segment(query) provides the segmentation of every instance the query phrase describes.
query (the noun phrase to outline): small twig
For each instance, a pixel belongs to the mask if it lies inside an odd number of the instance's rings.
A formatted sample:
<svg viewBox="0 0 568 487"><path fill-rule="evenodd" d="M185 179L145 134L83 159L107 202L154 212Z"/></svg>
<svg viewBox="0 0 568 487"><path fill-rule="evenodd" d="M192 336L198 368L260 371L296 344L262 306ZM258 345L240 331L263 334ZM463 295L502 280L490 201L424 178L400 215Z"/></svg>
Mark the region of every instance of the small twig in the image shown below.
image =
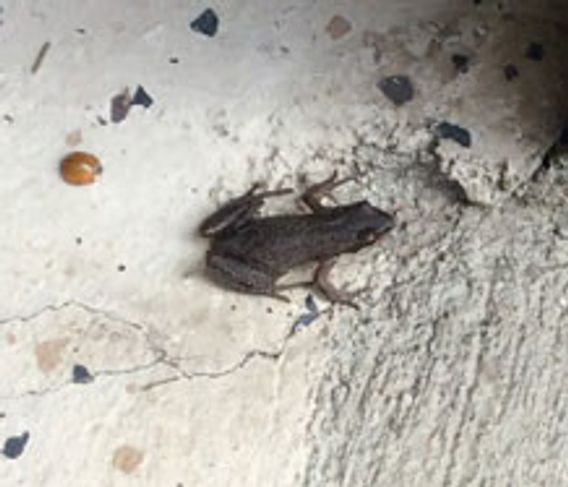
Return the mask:
<svg viewBox="0 0 568 487"><path fill-rule="evenodd" d="M34 74L38 71L50 47L50 43L51 42L47 41L42 46L39 51L31 68L31 73Z"/></svg>

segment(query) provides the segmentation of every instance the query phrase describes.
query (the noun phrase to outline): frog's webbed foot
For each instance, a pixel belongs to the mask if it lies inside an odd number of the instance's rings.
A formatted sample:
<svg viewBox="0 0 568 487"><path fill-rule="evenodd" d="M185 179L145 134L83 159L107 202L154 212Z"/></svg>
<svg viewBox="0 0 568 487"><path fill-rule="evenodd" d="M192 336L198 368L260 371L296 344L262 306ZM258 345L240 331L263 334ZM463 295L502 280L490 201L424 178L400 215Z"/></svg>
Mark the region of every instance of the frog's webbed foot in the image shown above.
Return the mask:
<svg viewBox="0 0 568 487"><path fill-rule="evenodd" d="M325 210L327 207L320 202L325 197L329 198L336 204L336 200L330 192L334 189L346 183L354 180L354 177L348 177L338 180L337 179L337 171L334 171L331 176L322 182L316 183L306 189L301 199L312 211L316 213Z"/></svg>
<svg viewBox="0 0 568 487"><path fill-rule="evenodd" d="M359 305L354 302L353 299L364 291L363 289L353 292L348 292L338 289L329 279L329 275L332 269L335 264L335 260L330 259L321 262L316 269L314 276L314 282L327 299L332 303L342 304L353 308L359 310Z"/></svg>

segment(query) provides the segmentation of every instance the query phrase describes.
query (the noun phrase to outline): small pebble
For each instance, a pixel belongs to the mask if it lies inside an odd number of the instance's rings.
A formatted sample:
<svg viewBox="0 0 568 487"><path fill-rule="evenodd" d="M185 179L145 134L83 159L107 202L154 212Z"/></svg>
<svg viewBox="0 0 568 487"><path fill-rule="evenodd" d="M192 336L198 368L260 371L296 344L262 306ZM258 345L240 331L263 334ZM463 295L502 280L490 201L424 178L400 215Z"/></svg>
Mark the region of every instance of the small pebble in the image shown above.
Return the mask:
<svg viewBox="0 0 568 487"><path fill-rule="evenodd" d="M203 34L210 37L214 37L218 29L219 20L215 12L211 8L207 8L196 18L190 23L190 28L195 31Z"/></svg>
<svg viewBox="0 0 568 487"><path fill-rule="evenodd" d="M81 245L83 241L81 237L77 237L75 240L75 241L77 245Z"/></svg>
<svg viewBox="0 0 568 487"><path fill-rule="evenodd" d="M179 58L175 57L170 57L169 59L169 63L172 64L178 64L179 62Z"/></svg>
<svg viewBox="0 0 568 487"><path fill-rule="evenodd" d="M120 272L124 272L126 270L126 266L124 264L120 264L119 266L118 264L117 270Z"/></svg>
<svg viewBox="0 0 568 487"><path fill-rule="evenodd" d="M511 81L519 76L519 72L517 67L515 65L511 64L507 64L503 69L504 75L507 81Z"/></svg>
<svg viewBox="0 0 568 487"><path fill-rule="evenodd" d="M455 68L459 73L465 73L467 72L469 68L469 64L470 60L468 56L460 54L454 54L451 58Z"/></svg>
<svg viewBox="0 0 568 487"><path fill-rule="evenodd" d="M544 58L544 48L542 44L534 42L531 42L527 48L526 53L526 57L534 61L542 61Z"/></svg>
<svg viewBox="0 0 568 487"><path fill-rule="evenodd" d="M395 75L393 76L385 77L378 83L378 87L389 100L396 106L401 106L413 99L414 93L413 85L408 77L403 75Z"/></svg>
<svg viewBox="0 0 568 487"><path fill-rule="evenodd" d="M3 454L8 458L13 459L17 458L22 454L27 443L29 439L29 434L26 430L22 435L18 436L10 437L5 441L3 449Z"/></svg>
<svg viewBox="0 0 568 487"><path fill-rule="evenodd" d="M73 365L72 375L72 379L74 383L81 384L85 384L93 382L94 378L86 367L80 364Z"/></svg>
<svg viewBox="0 0 568 487"><path fill-rule="evenodd" d="M145 90L140 84L136 90L131 102L131 105L140 105L146 108L150 107L153 103L153 99Z"/></svg>
<svg viewBox="0 0 568 487"><path fill-rule="evenodd" d="M440 138L445 139L449 139L453 140L459 144L464 147L471 147L471 136L469 131L457 125L446 122L441 122L437 127L437 132Z"/></svg>
<svg viewBox="0 0 568 487"><path fill-rule="evenodd" d="M125 119L128 114L132 101L129 90L126 88L120 93L114 96L111 100L111 114L110 118L113 123L119 123Z"/></svg>

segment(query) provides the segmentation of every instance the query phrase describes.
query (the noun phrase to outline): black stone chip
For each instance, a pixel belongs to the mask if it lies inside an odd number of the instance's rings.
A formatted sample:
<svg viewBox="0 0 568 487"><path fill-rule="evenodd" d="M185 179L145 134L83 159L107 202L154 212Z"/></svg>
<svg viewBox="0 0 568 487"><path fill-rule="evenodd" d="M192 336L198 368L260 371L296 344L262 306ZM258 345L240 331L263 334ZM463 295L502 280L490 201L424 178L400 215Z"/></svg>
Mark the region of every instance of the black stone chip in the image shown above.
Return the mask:
<svg viewBox="0 0 568 487"><path fill-rule="evenodd" d="M401 75L395 75L393 76L385 77L378 83L378 87L389 100L396 106L400 106L412 100L414 96L414 89L411 81L407 76Z"/></svg>
<svg viewBox="0 0 568 487"><path fill-rule="evenodd" d="M218 16L211 8L207 8L196 18L190 23L190 28L195 31L203 34L207 36L212 37L217 33L219 22Z"/></svg>
<svg viewBox="0 0 568 487"><path fill-rule="evenodd" d="M72 371L73 382L79 384L86 384L92 382L94 378L90 372L85 366L80 364L75 364Z"/></svg>
<svg viewBox="0 0 568 487"><path fill-rule="evenodd" d="M131 102L131 105L141 105L146 108L150 107L154 103L153 99L140 84L136 90Z"/></svg>
<svg viewBox="0 0 568 487"><path fill-rule="evenodd" d="M5 457L12 459L16 459L22 454L29 439L29 432L25 431L22 435L10 437L5 440L4 446L2 451Z"/></svg>
<svg viewBox="0 0 568 487"><path fill-rule="evenodd" d="M471 147L471 136L470 132L466 129L454 124L445 121L440 123L437 127L437 132L440 138L445 139L449 139L453 140L459 144L464 147Z"/></svg>

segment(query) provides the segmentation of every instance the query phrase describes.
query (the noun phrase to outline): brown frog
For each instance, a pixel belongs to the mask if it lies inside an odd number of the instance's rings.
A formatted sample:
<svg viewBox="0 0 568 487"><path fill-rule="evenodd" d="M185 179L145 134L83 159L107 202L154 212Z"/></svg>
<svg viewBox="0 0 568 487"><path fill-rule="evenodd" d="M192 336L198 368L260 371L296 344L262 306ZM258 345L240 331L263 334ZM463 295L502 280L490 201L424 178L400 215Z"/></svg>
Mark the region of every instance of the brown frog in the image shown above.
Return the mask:
<svg viewBox="0 0 568 487"><path fill-rule="evenodd" d="M335 171L331 177L308 188L302 196L302 201L311 209L312 213L260 217L258 213L266 198L290 194L292 189L258 192L259 186L255 185L243 195L230 201L203 221L199 228L201 235L213 239L206 256L206 270L210 277L219 284L234 290L246 293L266 295L288 301L279 291L302 285L316 284L330 301L355 306L351 296L335 288L328 280L328 275L334 263L334 258L340 254L355 252L376 242L394 227L395 221L392 215L373 206L367 201L329 207L320 203L323 196L330 196L331 190L353 178L338 180ZM293 268L312 261L319 263L312 281L293 284L278 285L277 280Z"/></svg>

